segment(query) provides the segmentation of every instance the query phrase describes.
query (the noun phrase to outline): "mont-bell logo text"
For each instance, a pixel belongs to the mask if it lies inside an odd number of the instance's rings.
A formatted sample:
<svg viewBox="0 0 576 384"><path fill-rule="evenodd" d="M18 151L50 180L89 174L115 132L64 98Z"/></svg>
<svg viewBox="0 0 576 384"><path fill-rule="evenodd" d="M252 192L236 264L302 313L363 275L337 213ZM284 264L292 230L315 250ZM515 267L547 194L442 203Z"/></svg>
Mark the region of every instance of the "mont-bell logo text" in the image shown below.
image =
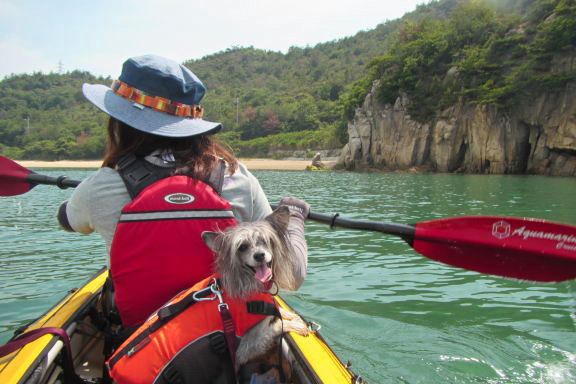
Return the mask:
<svg viewBox="0 0 576 384"><path fill-rule="evenodd" d="M195 197L189 194L181 193L172 193L174 194L166 195L164 198L165 201L172 204L188 204L194 202L195 198Z"/></svg>

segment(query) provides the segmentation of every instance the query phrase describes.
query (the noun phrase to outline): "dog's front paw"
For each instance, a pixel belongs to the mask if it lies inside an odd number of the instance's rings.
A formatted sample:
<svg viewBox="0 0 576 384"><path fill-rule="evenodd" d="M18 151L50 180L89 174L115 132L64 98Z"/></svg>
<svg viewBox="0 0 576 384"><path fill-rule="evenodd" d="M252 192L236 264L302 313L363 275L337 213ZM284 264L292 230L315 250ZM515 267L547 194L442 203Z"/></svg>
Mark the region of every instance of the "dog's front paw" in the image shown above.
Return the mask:
<svg viewBox="0 0 576 384"><path fill-rule="evenodd" d="M303 320L299 318L298 320L294 320L284 321L283 324L285 330L289 332L294 332L302 336L308 336L309 332L309 330L308 326Z"/></svg>
<svg viewBox="0 0 576 384"><path fill-rule="evenodd" d="M294 312L289 311L282 308L280 308L280 310L281 318L284 320L292 320L304 322L300 316Z"/></svg>

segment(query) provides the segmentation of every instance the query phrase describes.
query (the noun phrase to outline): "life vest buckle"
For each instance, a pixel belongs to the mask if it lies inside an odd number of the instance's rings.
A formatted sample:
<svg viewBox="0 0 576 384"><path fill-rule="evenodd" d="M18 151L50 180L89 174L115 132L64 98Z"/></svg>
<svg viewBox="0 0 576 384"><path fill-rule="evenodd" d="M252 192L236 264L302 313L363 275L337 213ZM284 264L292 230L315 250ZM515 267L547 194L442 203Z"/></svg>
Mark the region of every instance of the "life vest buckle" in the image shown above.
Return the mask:
<svg viewBox="0 0 576 384"><path fill-rule="evenodd" d="M193 294L193 299L196 301L211 301L217 299L219 302L218 309L221 313L223 309L228 310L228 304L224 300L222 293L217 280L214 278L209 286L203 289L198 291ZM212 292L213 296L205 296L207 291Z"/></svg>
<svg viewBox="0 0 576 384"><path fill-rule="evenodd" d="M217 298L215 297L217 296L207 296L206 293L208 292L212 292L212 286L208 286L208 287L198 291L194 292L192 296L194 300L198 302L203 301L211 301Z"/></svg>
<svg viewBox="0 0 576 384"><path fill-rule="evenodd" d="M213 282L210 287L215 296L219 299L218 311L221 312L224 310L228 310L228 304L224 301L223 296L221 291L217 280L213 278Z"/></svg>

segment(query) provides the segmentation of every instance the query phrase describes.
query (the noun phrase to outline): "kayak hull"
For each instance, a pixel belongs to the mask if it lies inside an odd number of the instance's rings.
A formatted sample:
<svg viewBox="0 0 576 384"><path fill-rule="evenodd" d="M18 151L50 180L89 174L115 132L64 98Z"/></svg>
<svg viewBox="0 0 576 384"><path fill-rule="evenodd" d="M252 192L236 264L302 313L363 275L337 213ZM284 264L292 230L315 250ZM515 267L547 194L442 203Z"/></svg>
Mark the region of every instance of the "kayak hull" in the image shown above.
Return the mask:
<svg viewBox="0 0 576 384"><path fill-rule="evenodd" d="M92 319L108 274L108 269L104 268L97 273L82 287L71 292L52 308L24 329L24 333L36 329L48 327L63 328L70 337L72 354L76 373L83 378L92 380L102 378L104 362L103 343L104 336L97 328ZM362 383L363 381L345 366L316 330L306 337L291 333L284 336L283 355L291 363L294 383ZM65 344L57 335L47 334L25 345L21 348L0 359L0 383L55 383L62 372L61 362L65 352ZM279 297L279 304L287 310L293 310Z"/></svg>

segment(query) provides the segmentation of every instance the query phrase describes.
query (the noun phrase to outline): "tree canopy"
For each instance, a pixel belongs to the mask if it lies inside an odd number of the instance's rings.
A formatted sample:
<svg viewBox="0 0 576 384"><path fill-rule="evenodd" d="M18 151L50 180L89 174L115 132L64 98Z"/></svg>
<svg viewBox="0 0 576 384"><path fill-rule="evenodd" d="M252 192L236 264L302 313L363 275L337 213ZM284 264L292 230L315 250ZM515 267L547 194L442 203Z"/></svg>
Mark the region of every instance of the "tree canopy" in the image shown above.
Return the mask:
<svg viewBox="0 0 576 384"><path fill-rule="evenodd" d="M345 107L349 114L359 103L368 92L373 81L380 80L377 94L382 103L392 103L404 93L409 101L406 107L411 117L422 122L428 121L460 97L470 103L493 104L503 108L511 107L524 97L535 91L552 91L561 89L570 81L576 80L576 75L573 70L553 67L554 58L560 59L564 56L573 56L576 52L576 0L550 0L521 2L526 8L526 15L504 12L497 12L497 8L487 2L471 0L457 4L448 14L448 18L435 18L425 17L415 22L407 23L399 29L397 40L385 55L373 59L368 65L371 70L369 77L356 84L354 96L349 98Z"/></svg>

